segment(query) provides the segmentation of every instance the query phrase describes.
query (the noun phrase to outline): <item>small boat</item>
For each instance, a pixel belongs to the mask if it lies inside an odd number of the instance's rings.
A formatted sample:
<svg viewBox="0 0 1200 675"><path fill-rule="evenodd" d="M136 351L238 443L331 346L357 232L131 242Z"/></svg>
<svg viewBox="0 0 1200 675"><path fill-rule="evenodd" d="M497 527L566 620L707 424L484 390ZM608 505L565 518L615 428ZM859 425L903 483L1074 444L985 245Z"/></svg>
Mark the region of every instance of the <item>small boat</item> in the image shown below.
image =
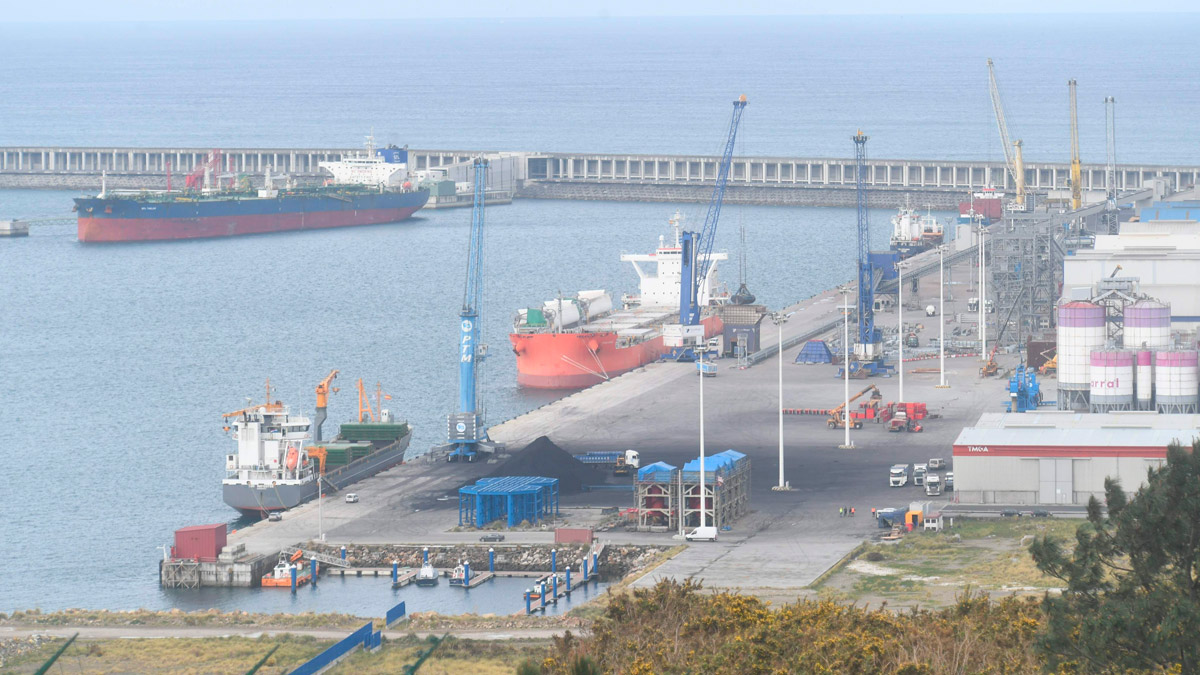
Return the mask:
<svg viewBox="0 0 1200 675"><path fill-rule="evenodd" d="M262 587L282 587L291 588L292 569L296 570L296 583L297 587L307 584L310 580L310 571L305 569L303 561L292 562L282 556L272 572L263 577L261 583Z"/></svg>
<svg viewBox="0 0 1200 675"><path fill-rule="evenodd" d="M450 585L457 585L461 586L464 585L465 577L465 567L460 563L453 570L450 577Z"/></svg>
<svg viewBox="0 0 1200 675"><path fill-rule="evenodd" d="M563 574L557 575L547 575L536 582L530 595L531 601L540 601L541 595L542 582L544 582L547 596L547 599L554 599L554 589L553 580L554 576L558 577L560 588L565 588L565 579Z"/></svg>
<svg viewBox="0 0 1200 675"><path fill-rule="evenodd" d="M422 565L417 574L415 582L417 586L436 586L439 582L439 573L432 565L427 562Z"/></svg>

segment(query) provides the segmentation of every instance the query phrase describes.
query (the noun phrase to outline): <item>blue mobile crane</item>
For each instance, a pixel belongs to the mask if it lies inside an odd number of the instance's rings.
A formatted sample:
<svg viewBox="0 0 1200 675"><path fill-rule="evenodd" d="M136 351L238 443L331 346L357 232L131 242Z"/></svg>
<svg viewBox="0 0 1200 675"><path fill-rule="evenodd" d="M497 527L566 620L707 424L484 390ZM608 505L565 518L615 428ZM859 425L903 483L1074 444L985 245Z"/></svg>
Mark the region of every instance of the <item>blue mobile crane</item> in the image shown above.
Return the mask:
<svg viewBox="0 0 1200 675"><path fill-rule="evenodd" d="M493 453L502 447L489 439L482 412L477 400L479 367L487 356L487 345L481 342L480 318L482 306L484 231L484 215L488 160L479 156L474 162L474 198L468 252L467 272L460 317L459 358L459 404L457 413L447 416L447 443L437 449L449 450L448 461L475 461L478 452Z"/></svg>
<svg viewBox="0 0 1200 675"><path fill-rule="evenodd" d="M701 232L685 231L681 233L680 325L678 333L673 336L668 335L668 346L672 347L671 358L681 361L693 361L697 358L696 347L703 349L705 334L701 321L702 310L700 303L701 289L707 278L711 267L711 256L717 225L730 172L737 131L747 102L746 95L741 95L733 104L733 112L712 195Z"/></svg>

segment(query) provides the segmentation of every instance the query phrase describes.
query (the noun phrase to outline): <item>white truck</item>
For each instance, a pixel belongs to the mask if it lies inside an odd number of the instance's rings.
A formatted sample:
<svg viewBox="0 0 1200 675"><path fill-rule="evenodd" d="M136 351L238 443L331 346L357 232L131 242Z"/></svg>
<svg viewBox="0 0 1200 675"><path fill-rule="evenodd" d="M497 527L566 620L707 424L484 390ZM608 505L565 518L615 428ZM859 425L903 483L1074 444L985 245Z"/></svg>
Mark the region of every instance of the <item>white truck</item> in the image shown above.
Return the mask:
<svg viewBox="0 0 1200 675"><path fill-rule="evenodd" d="M914 465L913 478L914 485L919 486L923 486L925 483L926 474L928 473L928 465L923 463Z"/></svg>
<svg viewBox="0 0 1200 675"><path fill-rule="evenodd" d="M938 474L932 473L927 475L925 482L925 492L927 496L940 496L942 493L942 484L941 479Z"/></svg>
<svg viewBox="0 0 1200 675"><path fill-rule="evenodd" d="M889 478L889 487L902 487L908 484L908 464L897 464L890 467Z"/></svg>
<svg viewBox="0 0 1200 675"><path fill-rule="evenodd" d="M718 528L714 526L708 526L704 527L698 527L685 534L685 539L690 542L693 541L717 541L718 533Z"/></svg>

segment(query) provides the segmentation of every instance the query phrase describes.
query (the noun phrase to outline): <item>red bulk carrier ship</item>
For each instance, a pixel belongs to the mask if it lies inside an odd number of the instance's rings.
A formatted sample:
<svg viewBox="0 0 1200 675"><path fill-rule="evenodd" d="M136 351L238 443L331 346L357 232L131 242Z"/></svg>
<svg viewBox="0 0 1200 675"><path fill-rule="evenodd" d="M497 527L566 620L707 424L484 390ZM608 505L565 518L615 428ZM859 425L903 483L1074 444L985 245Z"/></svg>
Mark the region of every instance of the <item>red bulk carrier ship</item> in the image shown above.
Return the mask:
<svg viewBox="0 0 1200 675"><path fill-rule="evenodd" d="M622 309L615 310L611 295L603 290L581 291L574 296L545 301L541 307L518 310L510 340L517 359L518 383L529 388L573 389L591 386L659 359L680 341L679 315L681 270L680 213L670 221L674 231L674 243L668 246L662 236L654 254L623 254L620 260L632 263L639 277L639 295L622 297ZM712 253L707 258L710 262L707 276L700 285L699 303L702 307L727 301L729 296L718 285L715 262L727 259L726 253ZM723 327L718 316L708 315L702 319L706 338L719 334Z"/></svg>

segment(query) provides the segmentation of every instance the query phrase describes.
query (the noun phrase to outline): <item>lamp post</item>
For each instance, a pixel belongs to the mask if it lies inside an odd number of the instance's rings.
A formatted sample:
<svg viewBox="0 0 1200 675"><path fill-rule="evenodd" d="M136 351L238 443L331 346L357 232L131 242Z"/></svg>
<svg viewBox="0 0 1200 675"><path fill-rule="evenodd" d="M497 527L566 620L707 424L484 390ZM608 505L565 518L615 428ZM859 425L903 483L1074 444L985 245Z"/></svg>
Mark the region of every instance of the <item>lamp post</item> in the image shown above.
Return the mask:
<svg viewBox="0 0 1200 675"><path fill-rule="evenodd" d="M784 436L783 432L784 418L783 383L783 339L782 326L794 312L786 313L776 312L771 315L772 320L778 328L778 349L779 353L778 364L779 414L779 465L778 485L771 489L775 491L789 491L791 486L785 482L784 473Z"/></svg>
<svg viewBox="0 0 1200 675"><path fill-rule="evenodd" d="M705 378L703 368L704 364L702 352L700 359L700 424L699 428L700 434L700 452L699 459L700 467L699 478L700 500L700 528L706 527L705 503L705 447L704 424L704 392L703 382Z"/></svg>
<svg viewBox="0 0 1200 675"><path fill-rule="evenodd" d="M985 248L986 228L981 224L979 230L979 279L978 286L979 290L978 305L978 327L981 349L980 357L985 363L988 359L986 347L987 340L986 333L986 276L985 272L986 258Z"/></svg>
<svg viewBox="0 0 1200 675"><path fill-rule="evenodd" d="M843 425L845 430L844 442L838 449L850 449L854 447L850 439L849 430L850 426L848 418L849 414L849 390L850 368L850 348L848 323L850 307L847 296L849 288L843 287L839 289L843 296L843 303L842 307L844 318L844 389Z"/></svg>
<svg viewBox="0 0 1200 675"><path fill-rule="evenodd" d="M938 246L939 258L939 328L940 374L940 383L936 388L950 388L946 383L945 374L945 340L944 295L945 286L944 277L944 256L946 249L946 244Z"/></svg>
<svg viewBox="0 0 1200 675"><path fill-rule="evenodd" d="M904 393L904 355L905 337L903 318L903 292L904 288L903 275L903 270L905 266L904 261L898 261L896 266L898 271L898 324L899 356L897 365L899 373L899 403L903 404L905 400Z"/></svg>

